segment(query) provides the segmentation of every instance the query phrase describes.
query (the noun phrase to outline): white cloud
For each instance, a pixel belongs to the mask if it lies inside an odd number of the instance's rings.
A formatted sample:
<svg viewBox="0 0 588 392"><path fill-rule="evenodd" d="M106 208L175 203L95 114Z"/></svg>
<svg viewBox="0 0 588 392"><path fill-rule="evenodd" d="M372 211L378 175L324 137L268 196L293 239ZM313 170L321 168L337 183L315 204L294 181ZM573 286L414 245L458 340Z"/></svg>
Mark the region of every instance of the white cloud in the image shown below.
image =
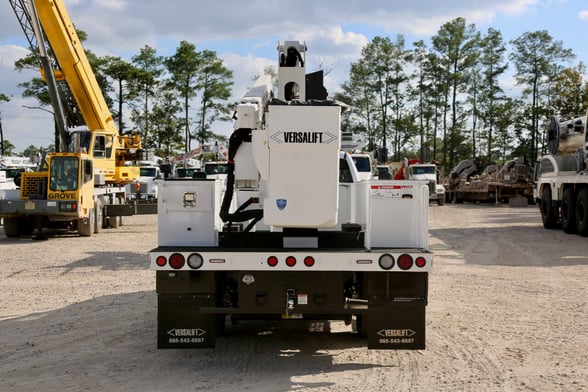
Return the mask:
<svg viewBox="0 0 588 392"><path fill-rule="evenodd" d="M165 37L177 40L185 39L192 42L244 39L258 39L270 37L299 37L307 32L331 29L335 26L344 26L358 24L376 27L389 32L404 34L427 35L435 33L442 24L459 16L463 16L471 23L492 21L498 13L510 14L524 12L538 0L455 0L432 2L428 0L397 1L383 0L371 0L367 2L353 2L302 0L290 2L253 0L245 3L237 3L231 0L218 0L207 3L205 8L200 3L189 0L162 1L154 0L101 0L87 1L71 0L66 2L70 14L76 26L88 33L90 43L98 47L109 47L121 50L135 50L146 42L154 42L157 37ZM5 10L15 19L9 7L0 3L0 13ZM11 26L17 26L16 21L9 21ZM4 35L0 27L0 38ZM7 17L2 15L0 22Z"/></svg>
<svg viewBox="0 0 588 392"><path fill-rule="evenodd" d="M40 75L37 71L29 70L24 70L20 72L16 72L14 65L15 61L26 56L28 50L20 46L14 45L0 45L0 92L11 97L21 95L23 90L18 87L18 84L31 79L31 77Z"/></svg>
<svg viewBox="0 0 588 392"><path fill-rule="evenodd" d="M0 68L5 69L9 69L13 70L15 61L19 59L24 57L29 51L25 48L20 46L14 45L0 45Z"/></svg>
<svg viewBox="0 0 588 392"><path fill-rule="evenodd" d="M47 147L54 142L54 123L52 114L44 110L36 109L29 109L38 107L38 103L33 98L23 98L19 96L12 96L9 102L0 103L0 112L2 116L2 126L4 139L9 141L16 147L15 152L21 152L30 145L41 146Z"/></svg>
<svg viewBox="0 0 588 392"><path fill-rule="evenodd" d="M233 99L239 99L249 85L253 76L260 73L267 64L275 65L277 57L275 49L278 40L305 40L309 48L307 70L314 71L321 65L330 72L325 76L325 85L332 95L347 78L350 63L358 60L362 48L376 35L388 35L393 38L397 34L425 39L437 33L442 24L463 16L468 23L493 25L498 18L509 16L511 24L520 15L548 8L547 2L536 0L446 0L442 1L420 0L373 0L367 1L299 0L295 1L257 0L238 2L231 0L216 0L205 4L191 0L64 0L74 24L88 34L87 48L101 56L107 54L120 56L128 60L146 44L156 48L159 55L171 55L182 39L196 44L198 50L207 49L216 50L218 55L234 73ZM31 74L20 74L13 71L14 61L26 54L24 35L8 2L0 0L0 92L19 97L22 92L15 86L21 81L29 79ZM23 128L30 125L31 112L18 107L11 127ZM53 123L49 122L36 124L34 134ZM580 19L588 20L588 10L577 13ZM0 104L5 119L9 112Z"/></svg>

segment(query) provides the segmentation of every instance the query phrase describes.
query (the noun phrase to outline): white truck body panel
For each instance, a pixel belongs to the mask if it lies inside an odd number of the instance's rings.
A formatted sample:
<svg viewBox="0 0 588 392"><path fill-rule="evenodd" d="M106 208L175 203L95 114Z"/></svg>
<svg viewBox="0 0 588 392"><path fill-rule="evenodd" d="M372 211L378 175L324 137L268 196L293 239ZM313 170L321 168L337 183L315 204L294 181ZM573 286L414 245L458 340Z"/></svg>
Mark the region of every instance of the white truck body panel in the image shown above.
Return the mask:
<svg viewBox="0 0 588 392"><path fill-rule="evenodd" d="M0 190L12 190L16 189L16 186L13 179L12 178L8 178L6 174L6 171L2 170L0 170Z"/></svg>
<svg viewBox="0 0 588 392"><path fill-rule="evenodd" d="M160 188L160 196L158 200L158 243L162 246L216 246L218 242L217 232L223 226L218 217L222 184L220 180L195 181L185 180L175 181L157 181Z"/></svg>
<svg viewBox="0 0 588 392"><path fill-rule="evenodd" d="M369 215L367 232L371 234L366 237L366 247L370 249L376 247L410 247L428 249L428 213L429 191L426 182L404 181L370 181Z"/></svg>
<svg viewBox="0 0 588 392"><path fill-rule="evenodd" d="M330 228L336 225L338 198L338 186L340 134L340 106L301 106L297 107L276 105L269 107L268 120L268 149L271 168L269 172L267 194L264 199L264 223L269 226Z"/></svg>

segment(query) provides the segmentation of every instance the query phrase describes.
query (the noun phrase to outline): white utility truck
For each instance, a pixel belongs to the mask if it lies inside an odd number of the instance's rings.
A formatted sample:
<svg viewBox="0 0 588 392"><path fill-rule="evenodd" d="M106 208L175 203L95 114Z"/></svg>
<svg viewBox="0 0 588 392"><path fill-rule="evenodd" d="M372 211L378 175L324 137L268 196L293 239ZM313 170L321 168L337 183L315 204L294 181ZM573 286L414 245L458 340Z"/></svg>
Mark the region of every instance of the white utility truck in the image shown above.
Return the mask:
<svg viewBox="0 0 588 392"><path fill-rule="evenodd" d="M139 168L139 177L132 183L126 185L126 190L129 198L132 200L157 201L158 191L156 180L162 177L162 173L158 164L154 162L146 160L136 162L136 164Z"/></svg>
<svg viewBox="0 0 588 392"><path fill-rule="evenodd" d="M562 228L567 233L578 233L583 236L588 236L588 183L587 154L588 144L586 129L587 116L560 122L552 116L547 127L547 137L549 152L537 161L535 173L534 194L535 200L540 209L544 227L548 229Z"/></svg>
<svg viewBox="0 0 588 392"><path fill-rule="evenodd" d="M359 173L362 180L368 180L373 178L373 172L374 170L370 154L360 153L352 153L351 156L356 167Z"/></svg>
<svg viewBox="0 0 588 392"><path fill-rule="evenodd" d="M405 159L400 170L400 178L411 180L417 180L426 181L429 188L429 199L437 201L438 205L445 205L445 187L439 183L437 166L433 163L422 163L416 159L412 160Z"/></svg>
<svg viewBox="0 0 588 392"><path fill-rule="evenodd" d="M327 99L321 75L305 76L306 44L296 41L278 42L279 57L296 56L278 66L278 96L272 92L272 80L258 81L242 99L236 110L235 130L230 138L227 179L172 179L159 181L158 216L158 246L150 251L150 268L156 272L158 348L214 348L216 336L225 332L225 323L229 321L280 319L284 322L298 322L312 330L328 330L329 321L342 321L355 327L358 336L367 337L367 348L388 349L425 349L425 312L428 296L428 275L432 268L433 256L428 249L428 187L425 181L361 180L350 155L341 150L341 117L345 107Z"/></svg>

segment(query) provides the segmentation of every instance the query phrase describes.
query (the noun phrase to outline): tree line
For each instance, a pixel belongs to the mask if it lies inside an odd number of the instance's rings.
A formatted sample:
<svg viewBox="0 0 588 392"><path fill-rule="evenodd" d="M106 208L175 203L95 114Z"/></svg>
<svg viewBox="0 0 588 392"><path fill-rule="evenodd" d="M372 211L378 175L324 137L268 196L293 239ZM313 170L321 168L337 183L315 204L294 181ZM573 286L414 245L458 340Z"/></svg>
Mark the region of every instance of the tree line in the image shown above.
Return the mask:
<svg viewBox="0 0 588 392"><path fill-rule="evenodd" d="M86 48L86 54L120 133L140 133L145 147L153 148L159 156L170 157L181 151L191 151L194 139L201 145L212 139L224 139L223 135L216 135L210 126L217 120L230 120L231 109L234 105L227 102L231 95L233 73L225 67L214 51L206 50L197 51L195 45L186 41L181 41L173 54L167 57L158 55L156 49L146 45L128 61L116 56L98 57ZM39 76L20 84L24 97L34 97L41 107L52 105L45 81ZM84 122L74 100L67 94L69 90L64 84L60 90L65 103L68 127L83 126ZM39 68L37 57L33 52L15 62L15 68L19 70ZM78 30L78 35L83 42L87 37L85 32ZM56 128L55 133L55 146L59 146L59 136ZM124 122L127 117L132 123L131 127ZM29 154L33 150L32 146L27 149Z"/></svg>
<svg viewBox="0 0 588 392"><path fill-rule="evenodd" d="M510 53L500 31L491 28L482 33L462 17L444 24L428 42L420 40L408 48L403 36L374 38L363 48L359 59L351 64L349 78L332 98L352 106L351 114L344 119L343 130L363 136L368 151L378 151L380 159L396 161L416 156L423 161L437 161L448 170L464 159L474 159L486 165L520 157L533 162L543 147L541 122L550 115L567 118L583 115L588 101L588 89L583 77L586 70L583 62L570 66L575 57L573 51L551 37L546 30L527 32L508 42L511 46ZM131 130L122 120L129 116L136 130L162 156L170 156L180 151L190 151L193 139L202 145L212 139L222 140L223 136L214 134L211 125L218 120L229 120L235 103L229 102L233 75L212 50L196 50L196 46L183 40L170 57L159 56L154 48L145 45L129 62L113 56L98 57L87 53L121 133ZM43 106L50 103L42 79L36 78L21 85L25 96L34 96ZM509 70L521 92L518 97L504 90L504 82ZM16 62L16 69L38 67L33 55ZM130 115L124 116L127 107Z"/></svg>
<svg viewBox="0 0 588 392"><path fill-rule="evenodd" d="M485 166L520 157L532 163L541 152L543 144L542 121L549 116L568 118L584 115L588 101L588 91L584 76L586 70L582 61L574 67L564 67L576 57L571 49L564 48L563 42L554 40L546 30L525 33L509 42L513 49L507 54L507 45L500 31L490 28L484 33L477 30L474 24L468 24L464 18L457 18L444 24L428 45L423 41L414 42L412 48L406 48L405 38L399 34L393 42L390 37L376 37L363 48L360 59L351 64L349 80L344 83L337 98L354 108L345 126L364 136L370 150L378 150L395 161L416 157L423 161L436 161L449 170L463 159L473 159ZM518 97L505 92L500 78L506 78L509 67L521 93Z"/></svg>

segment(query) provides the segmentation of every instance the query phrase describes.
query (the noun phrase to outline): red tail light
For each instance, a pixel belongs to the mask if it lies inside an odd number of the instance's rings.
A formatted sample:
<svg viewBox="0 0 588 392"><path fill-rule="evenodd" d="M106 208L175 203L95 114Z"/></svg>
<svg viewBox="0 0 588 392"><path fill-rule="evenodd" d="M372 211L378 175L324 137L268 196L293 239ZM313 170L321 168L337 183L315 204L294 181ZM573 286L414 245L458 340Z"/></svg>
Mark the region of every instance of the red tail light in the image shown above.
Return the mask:
<svg viewBox="0 0 588 392"><path fill-rule="evenodd" d="M170 256L169 261L170 266L175 269L179 269L183 267L185 263L185 260L183 255L178 253L175 253Z"/></svg>
<svg viewBox="0 0 588 392"><path fill-rule="evenodd" d="M267 260L267 264L272 267L274 267L278 264L278 260L277 257L273 256L269 256Z"/></svg>
<svg viewBox="0 0 588 392"><path fill-rule="evenodd" d="M400 269L405 270L412 268L413 264L413 259L410 255L406 254L403 254L398 257L397 264Z"/></svg>
<svg viewBox="0 0 588 392"><path fill-rule="evenodd" d="M426 259L423 257L417 257L415 261L415 265L420 268L425 267L426 263Z"/></svg>
<svg viewBox="0 0 588 392"><path fill-rule="evenodd" d="M314 265L315 261L313 257L311 256L306 256L304 259L304 264L308 267L310 267Z"/></svg>
<svg viewBox="0 0 588 392"><path fill-rule="evenodd" d="M167 259L163 256L158 256L156 259L156 264L161 267L165 266L167 262Z"/></svg>
<svg viewBox="0 0 588 392"><path fill-rule="evenodd" d="M293 267L296 263L296 258L293 256L288 256L286 259L286 265L290 267Z"/></svg>

